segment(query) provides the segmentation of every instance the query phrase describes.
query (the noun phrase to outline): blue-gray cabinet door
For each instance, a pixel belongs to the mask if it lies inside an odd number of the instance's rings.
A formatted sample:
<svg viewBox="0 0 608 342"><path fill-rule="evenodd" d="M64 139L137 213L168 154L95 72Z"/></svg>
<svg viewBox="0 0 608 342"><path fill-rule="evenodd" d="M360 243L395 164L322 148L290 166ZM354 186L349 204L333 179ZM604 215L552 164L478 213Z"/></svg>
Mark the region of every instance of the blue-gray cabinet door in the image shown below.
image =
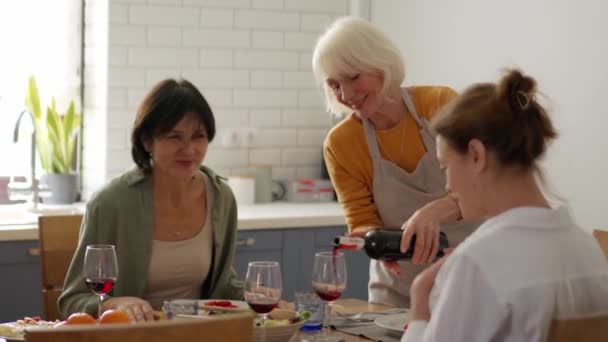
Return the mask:
<svg viewBox="0 0 608 342"><path fill-rule="evenodd" d="M281 267L283 282L283 292L289 291L289 282L285 280L290 276L283 263L283 236L281 230L258 230L254 231L239 231L237 234L236 248L234 260L234 267L237 274L237 278L242 281L245 280L248 263L252 261L276 261L280 263Z"/></svg>
<svg viewBox="0 0 608 342"><path fill-rule="evenodd" d="M323 251L332 251L332 244L333 238L346 232L346 226L336 226L338 227L299 229L288 230L284 234L285 244L293 247L285 250L286 253L297 254L297 258L292 255L290 265L294 265L299 270L297 276L296 290L308 292L312 291L312 287L311 283L313 262L315 253ZM342 296L344 298L358 298L364 300L368 300L367 287L369 280L369 259L365 253L358 251L347 251L345 254L347 265L347 284L346 289Z"/></svg>
<svg viewBox="0 0 608 342"><path fill-rule="evenodd" d="M39 256L31 252L39 247L38 241L9 241L0 243L0 322L8 322L23 318L26 316L42 316L42 300L41 287L40 264Z"/></svg>

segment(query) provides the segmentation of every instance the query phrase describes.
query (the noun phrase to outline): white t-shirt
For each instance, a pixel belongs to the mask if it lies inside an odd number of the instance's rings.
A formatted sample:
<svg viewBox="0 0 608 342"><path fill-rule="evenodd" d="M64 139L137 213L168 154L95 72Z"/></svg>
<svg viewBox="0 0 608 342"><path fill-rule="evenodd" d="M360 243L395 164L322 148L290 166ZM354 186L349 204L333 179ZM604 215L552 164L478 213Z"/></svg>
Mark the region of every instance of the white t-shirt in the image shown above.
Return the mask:
<svg viewBox="0 0 608 342"><path fill-rule="evenodd" d="M552 209L523 207L510 210L488 220L453 252L439 272L429 300L431 315L430 321L412 321L401 342L444 341L458 342L493 341L545 341L551 321L555 318L574 318L608 313L608 261L593 237L583 231L573 222L566 209Z"/></svg>

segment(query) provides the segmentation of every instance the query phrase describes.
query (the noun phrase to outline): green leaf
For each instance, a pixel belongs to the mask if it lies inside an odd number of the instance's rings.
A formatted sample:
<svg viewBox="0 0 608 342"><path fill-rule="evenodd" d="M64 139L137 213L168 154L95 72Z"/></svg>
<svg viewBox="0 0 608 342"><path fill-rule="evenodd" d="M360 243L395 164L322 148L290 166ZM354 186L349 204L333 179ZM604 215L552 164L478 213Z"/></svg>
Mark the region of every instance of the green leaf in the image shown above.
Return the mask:
<svg viewBox="0 0 608 342"><path fill-rule="evenodd" d="M38 90L35 78L33 76L28 79L28 85L25 102L27 109L33 114L36 131L36 143L41 164L44 170L48 173L68 173L71 171L75 148L81 123L81 113L77 113L75 108L74 101L70 101L68 108L65 114L61 114L57 109L55 98L51 98L50 105L46 106L46 112L42 111Z"/></svg>
<svg viewBox="0 0 608 342"><path fill-rule="evenodd" d="M37 83L34 76L30 76L28 83L28 87L26 92L25 105L27 109L31 112L34 117L35 121L40 121L42 113L41 112L41 108L39 94L38 90Z"/></svg>

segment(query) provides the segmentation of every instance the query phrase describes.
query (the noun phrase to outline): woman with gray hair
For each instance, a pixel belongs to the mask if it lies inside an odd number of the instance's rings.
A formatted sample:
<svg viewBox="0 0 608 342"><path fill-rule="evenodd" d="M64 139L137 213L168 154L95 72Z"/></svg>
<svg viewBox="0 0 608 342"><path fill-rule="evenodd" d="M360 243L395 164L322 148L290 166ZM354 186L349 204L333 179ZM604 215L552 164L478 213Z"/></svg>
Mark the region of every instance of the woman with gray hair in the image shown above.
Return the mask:
<svg viewBox="0 0 608 342"><path fill-rule="evenodd" d="M370 229L403 229L401 249L406 250L414 233L416 241L412 263L382 262L372 260L370 266L369 301L401 307L409 306L408 290L412 280L436 256L439 245L439 224L460 220L461 216L457 201L445 192L445 177L436 159L434 137L428 127L428 121L445 104L457 94L448 87L429 86L401 87L405 77L404 65L400 51L381 31L362 18L344 17L335 21L318 40L313 55L313 72L325 95L328 109L334 114L350 114L330 131L324 143L324 159L344 212L351 235L362 235ZM467 228L447 232L452 244L459 242L471 232Z"/></svg>

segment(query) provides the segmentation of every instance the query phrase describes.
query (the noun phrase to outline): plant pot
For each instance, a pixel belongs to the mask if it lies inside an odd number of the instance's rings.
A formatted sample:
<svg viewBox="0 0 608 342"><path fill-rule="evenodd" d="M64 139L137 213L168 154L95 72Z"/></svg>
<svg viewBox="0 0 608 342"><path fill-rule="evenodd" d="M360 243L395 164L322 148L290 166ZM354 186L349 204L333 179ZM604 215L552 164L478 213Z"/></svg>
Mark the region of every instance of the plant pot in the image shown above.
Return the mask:
<svg viewBox="0 0 608 342"><path fill-rule="evenodd" d="M43 203L48 204L70 204L76 202L77 190L77 174L47 174L42 177L50 190L50 196L43 198Z"/></svg>

